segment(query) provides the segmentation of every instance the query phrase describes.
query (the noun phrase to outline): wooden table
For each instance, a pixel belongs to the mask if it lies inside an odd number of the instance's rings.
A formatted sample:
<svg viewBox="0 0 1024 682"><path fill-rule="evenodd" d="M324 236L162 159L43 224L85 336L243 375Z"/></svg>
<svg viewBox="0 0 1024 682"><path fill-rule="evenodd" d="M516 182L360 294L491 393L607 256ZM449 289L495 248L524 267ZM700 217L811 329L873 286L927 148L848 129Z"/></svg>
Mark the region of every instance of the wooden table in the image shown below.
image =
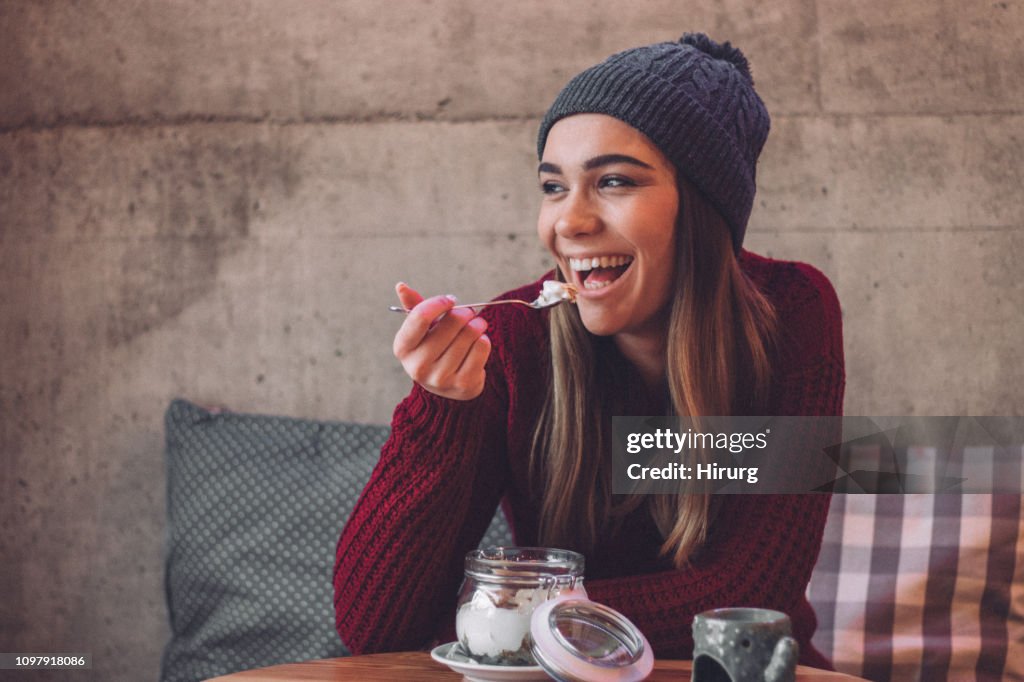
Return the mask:
<svg viewBox="0 0 1024 682"><path fill-rule="evenodd" d="M461 679L460 675L433 661L427 652L403 652L401 653L379 654L320 660L276 666L241 672L215 678L208 682L252 682L293 681L332 682L354 680L377 682L404 680L415 682L456 681ZM655 662L654 673L647 679L652 682L688 682L691 678L692 662L664 660ZM797 682L848 682L861 679L843 674L799 666L797 673Z"/></svg>

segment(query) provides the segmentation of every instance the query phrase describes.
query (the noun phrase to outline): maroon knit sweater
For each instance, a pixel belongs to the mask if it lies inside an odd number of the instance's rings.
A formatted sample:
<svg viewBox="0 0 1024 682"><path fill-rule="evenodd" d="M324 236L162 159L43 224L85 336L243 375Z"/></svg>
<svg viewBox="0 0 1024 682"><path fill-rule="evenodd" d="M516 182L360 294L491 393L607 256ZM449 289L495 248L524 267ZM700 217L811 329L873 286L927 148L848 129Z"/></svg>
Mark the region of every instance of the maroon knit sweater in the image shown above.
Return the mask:
<svg viewBox="0 0 1024 682"><path fill-rule="evenodd" d="M550 368L547 315L517 306L495 306L485 311L493 346L484 394L474 400L461 402L438 397L416 386L394 413L391 437L341 536L334 574L336 625L342 641L355 653L417 649L440 637L453 638L454 607L466 552L476 547L502 499L519 546L537 545L539 497L530 490L528 471L530 444ZM817 622L804 593L818 553L830 496L819 495L720 495L707 542L687 570L676 570L659 552L662 539L643 506L586 555L586 588L590 598L621 611L644 631L658 658L692 657L691 619L699 611L726 606L761 606L789 613L804 665L829 665L809 644ZM829 282L821 273L806 264L772 261L743 251L741 266L776 307L781 333L774 364L768 415L841 415L845 379L839 303ZM530 300L538 294L539 281L505 296Z"/></svg>

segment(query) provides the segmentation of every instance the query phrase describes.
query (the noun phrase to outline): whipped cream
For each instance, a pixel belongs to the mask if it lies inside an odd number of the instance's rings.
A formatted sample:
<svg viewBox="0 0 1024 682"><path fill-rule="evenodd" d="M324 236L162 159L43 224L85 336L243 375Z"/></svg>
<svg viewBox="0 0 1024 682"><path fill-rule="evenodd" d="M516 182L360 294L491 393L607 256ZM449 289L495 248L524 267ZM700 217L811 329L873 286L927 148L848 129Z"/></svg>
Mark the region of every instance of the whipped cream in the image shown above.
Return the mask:
<svg viewBox="0 0 1024 682"><path fill-rule="evenodd" d="M575 286L568 283L552 280L543 281L542 289L536 303L543 305L552 305L561 301L575 302L577 290Z"/></svg>
<svg viewBox="0 0 1024 682"><path fill-rule="evenodd" d="M518 665L533 664L533 658L530 652L530 624L533 610L549 598L549 590L541 588L502 589L496 594L478 590L469 602L464 603L459 609L456 616L456 628L458 637L463 646L478 662L490 664Z"/></svg>

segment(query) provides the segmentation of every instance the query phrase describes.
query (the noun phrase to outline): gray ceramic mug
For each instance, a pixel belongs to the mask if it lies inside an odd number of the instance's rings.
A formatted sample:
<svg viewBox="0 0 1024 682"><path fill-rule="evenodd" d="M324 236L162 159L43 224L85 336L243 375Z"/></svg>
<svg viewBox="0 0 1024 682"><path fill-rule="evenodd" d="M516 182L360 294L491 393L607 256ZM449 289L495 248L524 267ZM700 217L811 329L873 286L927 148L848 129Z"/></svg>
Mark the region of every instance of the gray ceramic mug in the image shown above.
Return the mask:
<svg viewBox="0 0 1024 682"><path fill-rule="evenodd" d="M778 611L756 608L724 608L704 612L695 616L692 626L694 645L693 682L790 682L794 681L799 650L797 642L791 637L791 624L788 615Z"/></svg>

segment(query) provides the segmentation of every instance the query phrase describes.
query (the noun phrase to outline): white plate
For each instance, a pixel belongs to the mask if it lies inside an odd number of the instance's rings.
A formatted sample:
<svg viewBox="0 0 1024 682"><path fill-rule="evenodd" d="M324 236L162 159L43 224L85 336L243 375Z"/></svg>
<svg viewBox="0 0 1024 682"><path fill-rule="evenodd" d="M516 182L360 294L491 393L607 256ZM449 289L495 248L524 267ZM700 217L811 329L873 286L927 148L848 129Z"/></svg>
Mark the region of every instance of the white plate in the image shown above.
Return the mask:
<svg viewBox="0 0 1024 682"><path fill-rule="evenodd" d="M457 647L459 642L451 642L434 648L431 652L431 657L436 661L463 675L470 682L514 682L543 681L550 682L551 679L540 666L505 666L480 664L463 657L461 653L456 653L457 658L449 658L453 648Z"/></svg>

